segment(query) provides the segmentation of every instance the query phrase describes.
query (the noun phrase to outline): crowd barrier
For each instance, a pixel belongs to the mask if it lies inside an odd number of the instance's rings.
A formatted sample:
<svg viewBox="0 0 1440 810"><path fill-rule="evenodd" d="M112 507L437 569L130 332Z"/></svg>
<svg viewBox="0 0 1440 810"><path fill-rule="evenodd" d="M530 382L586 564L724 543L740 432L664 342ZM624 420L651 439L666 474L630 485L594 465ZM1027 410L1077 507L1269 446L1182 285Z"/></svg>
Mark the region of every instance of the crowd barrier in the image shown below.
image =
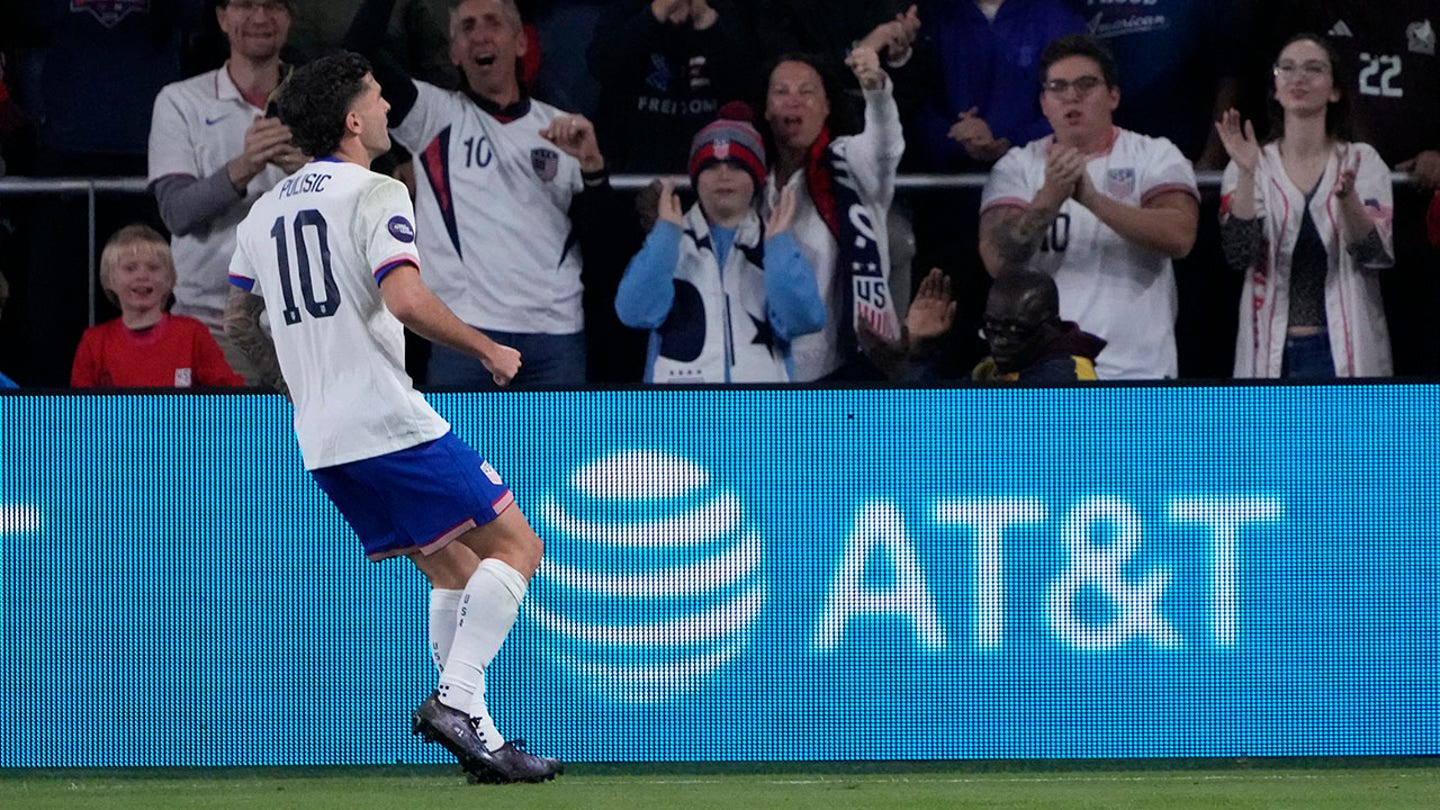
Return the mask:
<svg viewBox="0 0 1440 810"><path fill-rule="evenodd" d="M716 389L429 394L430 402L505 475L549 549L512 635L488 675L488 697L503 733L529 738L532 749L574 761L660 761L1433 755L1440 752L1440 555L1436 555L1440 385L1169 385L1038 389ZM408 715L435 683L426 641L426 585L407 563L366 564L351 532L302 470L285 401L277 395L42 395L0 394L0 683L0 768L437 763L444 753L409 736Z"/></svg>

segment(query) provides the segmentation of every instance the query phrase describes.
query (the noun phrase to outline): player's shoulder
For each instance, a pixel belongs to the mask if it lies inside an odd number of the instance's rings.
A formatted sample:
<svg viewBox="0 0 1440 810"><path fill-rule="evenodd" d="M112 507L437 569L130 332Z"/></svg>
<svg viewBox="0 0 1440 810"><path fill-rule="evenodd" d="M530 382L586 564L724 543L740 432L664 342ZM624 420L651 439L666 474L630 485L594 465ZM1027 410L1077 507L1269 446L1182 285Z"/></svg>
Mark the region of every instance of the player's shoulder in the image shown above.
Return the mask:
<svg viewBox="0 0 1440 810"><path fill-rule="evenodd" d="M393 200L397 195L409 200L409 192L404 183L393 177L351 164L352 168L347 174L347 182L352 184L358 196L363 200L379 199L384 200Z"/></svg>

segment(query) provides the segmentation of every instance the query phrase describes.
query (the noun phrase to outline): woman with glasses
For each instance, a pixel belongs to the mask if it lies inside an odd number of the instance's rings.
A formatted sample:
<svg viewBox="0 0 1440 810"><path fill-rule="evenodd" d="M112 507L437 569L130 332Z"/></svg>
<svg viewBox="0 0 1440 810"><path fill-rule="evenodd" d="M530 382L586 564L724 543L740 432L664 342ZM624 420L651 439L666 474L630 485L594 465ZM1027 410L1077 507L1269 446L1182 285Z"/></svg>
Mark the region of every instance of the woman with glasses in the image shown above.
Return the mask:
<svg viewBox="0 0 1440 810"><path fill-rule="evenodd" d="M1245 272L1235 358L1235 376L1313 379L1391 375L1392 364L1378 271L1393 264L1391 171L1371 145L1348 141L1348 85L1333 47L1318 35L1300 34L1284 45L1275 63L1270 108L1274 138L1261 147L1250 122L1242 123L1238 112L1229 109L1215 126L1231 159L1222 182L1222 244L1228 265Z"/></svg>

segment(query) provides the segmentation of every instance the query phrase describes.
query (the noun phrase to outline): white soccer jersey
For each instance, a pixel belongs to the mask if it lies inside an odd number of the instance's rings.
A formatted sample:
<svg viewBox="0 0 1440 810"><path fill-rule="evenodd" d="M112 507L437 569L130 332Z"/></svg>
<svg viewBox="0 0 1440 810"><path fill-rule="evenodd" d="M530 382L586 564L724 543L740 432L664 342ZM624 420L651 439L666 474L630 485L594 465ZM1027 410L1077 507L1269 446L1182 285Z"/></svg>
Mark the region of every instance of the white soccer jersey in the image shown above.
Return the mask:
<svg viewBox="0 0 1440 810"><path fill-rule="evenodd" d="M1125 239L1071 198L1063 203L1055 222L1027 266L1053 276L1059 291L1061 316L1109 342L1095 362L1100 379L1139 379L1174 378L1178 373L1174 328L1178 301L1171 259ZM1170 141L1116 128L1110 150L1090 158L1086 168L1097 191L1129 205L1140 206L1158 194L1179 190L1199 198L1192 165ZM1052 135L1010 150L993 168L982 194L981 213L1001 206L1027 206L1044 183L1046 150Z"/></svg>
<svg viewBox="0 0 1440 810"><path fill-rule="evenodd" d="M489 114L464 94L416 81L417 102L392 135L414 155L420 252L425 263L427 284L464 321L479 328L522 333L571 334L583 331L581 261L569 214L572 198L584 188L578 161L537 134L564 112L532 99L528 113L507 123Z"/></svg>
<svg viewBox="0 0 1440 810"><path fill-rule="evenodd" d="M416 264L413 210L404 184L351 163L326 158L309 163L258 200L237 230L237 246L230 268L230 282L263 296L277 355L295 405L295 425L306 469L315 469L381 455L439 438L450 428L415 389L404 369L403 326L384 306L378 282L400 263Z"/></svg>
<svg viewBox="0 0 1440 810"><path fill-rule="evenodd" d="M244 150L244 135L262 113L243 98L223 67L164 87L154 103L148 150L148 179L151 184L165 176L180 175L202 179L213 175ZM286 175L284 171L272 165L267 167L247 184L246 195L204 229L171 239L177 279L173 312L199 319L214 332L221 332L227 291L226 272L234 246L234 227L243 219L254 201Z"/></svg>

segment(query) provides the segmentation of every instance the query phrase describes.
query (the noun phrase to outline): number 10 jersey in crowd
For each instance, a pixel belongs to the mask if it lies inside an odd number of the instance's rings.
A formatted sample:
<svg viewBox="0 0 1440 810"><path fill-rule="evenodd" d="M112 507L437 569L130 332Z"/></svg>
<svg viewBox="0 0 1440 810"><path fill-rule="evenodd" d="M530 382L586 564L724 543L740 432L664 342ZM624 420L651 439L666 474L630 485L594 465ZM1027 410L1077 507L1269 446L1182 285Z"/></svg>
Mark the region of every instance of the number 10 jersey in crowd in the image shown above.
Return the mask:
<svg viewBox="0 0 1440 810"><path fill-rule="evenodd" d="M263 195L237 229L237 246L229 269L230 283L264 297L266 315L277 356L295 406L294 423L306 469L314 469L381 455L439 438L450 428L415 389L404 369L403 326L384 306L379 283L396 266L417 265L413 206L402 183L349 162L325 158L311 162Z"/></svg>

